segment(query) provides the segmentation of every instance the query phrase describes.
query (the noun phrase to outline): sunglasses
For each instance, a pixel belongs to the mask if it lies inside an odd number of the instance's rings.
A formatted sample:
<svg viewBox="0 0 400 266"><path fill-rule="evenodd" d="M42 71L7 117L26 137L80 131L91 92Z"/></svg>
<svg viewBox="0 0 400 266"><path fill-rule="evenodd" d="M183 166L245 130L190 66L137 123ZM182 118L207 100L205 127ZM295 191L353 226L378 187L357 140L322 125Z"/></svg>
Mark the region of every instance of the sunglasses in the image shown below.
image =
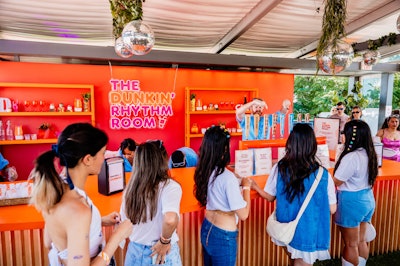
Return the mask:
<svg viewBox="0 0 400 266"><path fill-rule="evenodd" d="M357 111L353 111L352 114L359 114L361 112Z"/></svg>
<svg viewBox="0 0 400 266"><path fill-rule="evenodd" d="M337 110L344 110L344 108L337 108Z"/></svg>
<svg viewBox="0 0 400 266"><path fill-rule="evenodd" d="M184 160L183 162L177 163L172 163L172 166L175 168L184 167L186 163L185 162Z"/></svg>

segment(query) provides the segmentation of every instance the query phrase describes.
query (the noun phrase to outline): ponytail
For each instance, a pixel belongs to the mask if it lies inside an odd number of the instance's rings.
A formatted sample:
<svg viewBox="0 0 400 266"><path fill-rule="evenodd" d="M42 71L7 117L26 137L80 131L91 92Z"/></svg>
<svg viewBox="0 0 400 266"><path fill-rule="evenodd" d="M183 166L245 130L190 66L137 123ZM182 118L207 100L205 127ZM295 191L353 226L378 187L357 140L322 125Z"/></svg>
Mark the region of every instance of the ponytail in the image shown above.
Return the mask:
<svg viewBox="0 0 400 266"><path fill-rule="evenodd" d="M56 204L60 201L65 191L64 183L61 179L54 165L54 161L57 154L57 152L53 149L42 154L36 159L35 163L35 167L32 172L30 178L34 179L34 185L31 199L30 203L34 205L37 210L47 212Z"/></svg>

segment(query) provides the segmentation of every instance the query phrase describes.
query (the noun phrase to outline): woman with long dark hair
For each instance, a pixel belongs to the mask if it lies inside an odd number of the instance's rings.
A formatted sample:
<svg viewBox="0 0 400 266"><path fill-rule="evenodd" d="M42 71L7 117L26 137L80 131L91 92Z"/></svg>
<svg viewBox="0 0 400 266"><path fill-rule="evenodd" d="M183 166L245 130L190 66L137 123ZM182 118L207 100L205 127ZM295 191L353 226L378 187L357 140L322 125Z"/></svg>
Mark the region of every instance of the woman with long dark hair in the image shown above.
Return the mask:
<svg viewBox="0 0 400 266"><path fill-rule="evenodd" d="M104 155L108 138L104 132L86 123L76 123L66 127L59 137L57 145L53 145L53 149L42 154L36 160L35 167L31 174L30 178L34 179L34 187L31 202L43 215L45 222L45 245L50 249L49 260L51 266L66 265L108 265L111 257L121 241L128 237L132 229L132 223L127 220L119 225L106 244L102 231L102 226L114 225L120 222L120 217L117 211L101 218L99 211L87 195L84 188L88 176L98 174L104 161ZM59 158L59 163L64 169L60 175L55 166L55 158Z"/></svg>
<svg viewBox="0 0 400 266"><path fill-rule="evenodd" d="M227 169L226 167L230 161L230 134L225 130L218 126L211 126L205 133L199 152L199 160L194 174L195 185L194 190L196 198L202 206L206 207L205 219L202 224L201 231L201 241L203 249L203 259L204 265L223 266L232 266L236 265L237 240L238 230L237 225L238 219L243 220L247 219L250 209L250 181L246 178L240 179L236 177L234 173ZM240 184L243 184L243 196L240 188Z"/></svg>
<svg viewBox="0 0 400 266"><path fill-rule="evenodd" d="M271 169L271 173L263 190L254 182L252 182L252 188L258 192L262 197L271 202L276 199L276 217L279 222L289 222L295 219L299 210L316 178L319 168L322 167L316 156L317 148L317 143L313 129L307 124L300 123L295 125L286 142L286 152L283 158ZM318 185L297 225L294 237L290 243L286 245L278 240L272 238L272 241L279 246L283 246L290 257L291 265L311 265L317 260L323 260L330 259L329 249L330 241L330 214L336 212L336 201L334 183L327 169L323 168L323 173Z"/></svg>
<svg viewBox="0 0 400 266"><path fill-rule="evenodd" d="M378 173L378 163L369 126L361 120L353 120L346 123L344 130L345 141L343 151L339 157L334 169L334 181L337 187L338 210L335 216L335 222L339 227L344 243L344 247L342 253L342 265L366 265L369 253L369 248L365 240L365 235L368 221L370 222L375 209L375 202L372 189Z"/></svg>
<svg viewBox="0 0 400 266"><path fill-rule="evenodd" d="M134 171L124 192L121 211L122 220L130 219L134 225L133 231L129 238L130 240L125 259L125 265L128 266L160 264L174 266L182 265L178 243L178 237L176 230L179 221L180 205L182 194L181 186L169 176L168 160L168 156L164 146L161 140L151 141L140 144L136 149L133 166Z"/></svg>

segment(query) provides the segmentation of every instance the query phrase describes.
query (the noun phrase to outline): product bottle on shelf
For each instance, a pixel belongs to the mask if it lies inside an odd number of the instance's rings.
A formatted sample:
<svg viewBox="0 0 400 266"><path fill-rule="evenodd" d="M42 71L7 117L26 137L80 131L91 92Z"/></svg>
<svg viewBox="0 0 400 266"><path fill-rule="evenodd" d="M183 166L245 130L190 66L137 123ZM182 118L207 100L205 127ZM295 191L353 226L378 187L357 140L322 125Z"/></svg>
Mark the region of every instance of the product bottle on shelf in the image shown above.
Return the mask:
<svg viewBox="0 0 400 266"><path fill-rule="evenodd" d="M8 140L12 140L14 139L14 135L13 131L11 127L11 121L9 120L7 120L6 125L7 123L6 134L6 139Z"/></svg>
<svg viewBox="0 0 400 266"><path fill-rule="evenodd" d="M6 138L5 130L3 124L3 123L0 119L0 141L3 140L7 139Z"/></svg>

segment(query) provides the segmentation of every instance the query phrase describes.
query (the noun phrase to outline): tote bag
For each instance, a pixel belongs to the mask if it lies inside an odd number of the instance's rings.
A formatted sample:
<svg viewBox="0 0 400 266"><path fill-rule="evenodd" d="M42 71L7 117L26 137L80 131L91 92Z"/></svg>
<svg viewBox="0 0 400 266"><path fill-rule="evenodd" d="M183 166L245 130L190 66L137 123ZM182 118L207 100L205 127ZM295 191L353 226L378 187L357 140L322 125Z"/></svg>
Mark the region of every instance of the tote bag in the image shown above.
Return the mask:
<svg viewBox="0 0 400 266"><path fill-rule="evenodd" d="M284 243L285 245L289 244L292 240L294 236L298 222L299 221L309 202L321 178L323 171L322 167L320 167L317 176L300 209L297 215L295 220L285 223L279 222L276 217L276 211L274 210L267 220L267 225L266 230L269 235L273 238L279 241Z"/></svg>

